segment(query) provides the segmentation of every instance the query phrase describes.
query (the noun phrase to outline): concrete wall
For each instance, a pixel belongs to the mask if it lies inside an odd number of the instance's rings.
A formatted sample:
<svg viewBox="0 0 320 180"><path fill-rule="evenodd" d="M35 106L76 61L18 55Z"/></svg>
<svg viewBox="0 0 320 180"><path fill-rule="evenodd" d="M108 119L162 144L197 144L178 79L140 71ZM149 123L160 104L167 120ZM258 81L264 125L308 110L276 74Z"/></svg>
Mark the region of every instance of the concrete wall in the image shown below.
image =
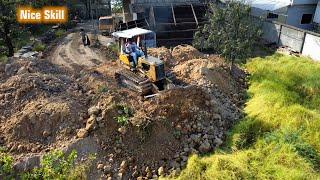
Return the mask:
<svg viewBox="0 0 320 180"><path fill-rule="evenodd" d="M313 59L317 61L320 61L320 36L316 36L311 34L306 34L305 41L302 53L303 55L308 56Z"/></svg>
<svg viewBox="0 0 320 180"><path fill-rule="evenodd" d="M266 40L268 41L266 42L273 43L278 43L281 29L281 25L268 22L264 22L262 25L262 29L264 33L263 32L262 38Z"/></svg>
<svg viewBox="0 0 320 180"><path fill-rule="evenodd" d="M287 17L287 19L286 24L300 28L304 29L308 29L309 30L313 28L313 27L312 23L308 24L301 24L301 21L303 14L315 14L316 6L317 5L295 5L297 6L292 6L288 8Z"/></svg>
<svg viewBox="0 0 320 180"><path fill-rule="evenodd" d="M280 34L280 38L279 45L284 46L288 46L292 48L294 50L298 52L301 52L303 45L304 37L304 33L305 32L294 29L290 28L291 27L282 26L281 32Z"/></svg>
<svg viewBox="0 0 320 180"><path fill-rule="evenodd" d="M314 22L320 24L320 0L319 0L317 6L314 18Z"/></svg>
<svg viewBox="0 0 320 180"><path fill-rule="evenodd" d="M262 37L263 39L270 43L275 43L280 46L285 46L290 48L296 51L317 61L320 61L320 34L319 34L301 29L284 24L283 24L276 22L266 21L262 23L263 36Z"/></svg>

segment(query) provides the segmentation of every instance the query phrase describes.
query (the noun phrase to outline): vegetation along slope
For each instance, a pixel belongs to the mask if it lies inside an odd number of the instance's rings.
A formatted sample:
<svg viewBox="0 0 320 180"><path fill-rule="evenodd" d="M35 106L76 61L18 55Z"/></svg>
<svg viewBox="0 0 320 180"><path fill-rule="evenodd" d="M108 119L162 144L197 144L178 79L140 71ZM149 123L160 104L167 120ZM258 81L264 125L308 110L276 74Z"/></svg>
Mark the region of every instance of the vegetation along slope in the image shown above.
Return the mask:
<svg viewBox="0 0 320 180"><path fill-rule="evenodd" d="M313 62L306 58L297 57L275 54L264 58L254 58L247 63L246 67L251 74L249 81L250 85L248 92L248 99L245 111L246 117L232 129L228 136L228 141L225 146L214 154L203 157L194 156L189 159L187 167L177 179L320 179L320 105L320 64Z"/></svg>

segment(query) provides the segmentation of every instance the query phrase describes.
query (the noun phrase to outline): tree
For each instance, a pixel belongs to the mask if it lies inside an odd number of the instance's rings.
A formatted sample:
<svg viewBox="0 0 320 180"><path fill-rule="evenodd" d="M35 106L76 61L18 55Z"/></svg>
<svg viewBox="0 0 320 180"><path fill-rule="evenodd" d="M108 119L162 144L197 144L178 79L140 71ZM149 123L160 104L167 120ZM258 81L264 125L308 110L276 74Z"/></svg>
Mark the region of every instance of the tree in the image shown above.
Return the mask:
<svg viewBox="0 0 320 180"><path fill-rule="evenodd" d="M112 12L113 13L122 13L123 7L122 0L111 0Z"/></svg>
<svg viewBox="0 0 320 180"><path fill-rule="evenodd" d="M9 56L9 57L14 55L13 37L15 32L14 31L18 28L14 28L15 25L17 25L16 20L15 13L15 9L17 1L15 0L0 0L0 42L2 42L6 49L7 50L6 55Z"/></svg>
<svg viewBox="0 0 320 180"><path fill-rule="evenodd" d="M207 17L210 22L199 28L199 29L195 34L193 45L197 48L202 49L211 49L222 56L227 60L231 62L231 70L235 62L244 62L246 58L248 58L254 50L254 46L260 38L262 32L260 28L259 21L250 15L251 9L248 5L243 2L233 1L234 0L226 2L225 4L210 4L208 10Z"/></svg>

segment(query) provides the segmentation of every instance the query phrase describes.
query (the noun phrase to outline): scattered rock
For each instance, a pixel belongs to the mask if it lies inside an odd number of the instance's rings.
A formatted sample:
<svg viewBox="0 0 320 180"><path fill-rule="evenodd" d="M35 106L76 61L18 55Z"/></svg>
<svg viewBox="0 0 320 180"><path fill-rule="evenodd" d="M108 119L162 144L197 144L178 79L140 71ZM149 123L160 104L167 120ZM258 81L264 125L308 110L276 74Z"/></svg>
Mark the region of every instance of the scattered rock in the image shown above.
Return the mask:
<svg viewBox="0 0 320 180"><path fill-rule="evenodd" d="M94 115L98 115L100 112L100 108L96 106L93 106L88 109L88 114L89 116Z"/></svg>
<svg viewBox="0 0 320 180"><path fill-rule="evenodd" d="M13 165L13 169L17 172L24 172L29 171L36 167L40 165L40 160L41 156L40 155L36 155L34 156L30 156L23 159L17 162Z"/></svg>
<svg viewBox="0 0 320 180"><path fill-rule="evenodd" d="M77 133L77 137L80 138L84 138L88 136L88 131L85 129L80 129Z"/></svg>
<svg viewBox="0 0 320 180"><path fill-rule="evenodd" d="M102 163L99 163L97 166L98 171L99 170L103 170L104 166Z"/></svg>
<svg viewBox="0 0 320 180"><path fill-rule="evenodd" d="M106 172L106 174L111 172L112 168L110 164L105 165L103 168L105 174Z"/></svg>
<svg viewBox="0 0 320 180"><path fill-rule="evenodd" d="M96 120L95 116L89 116L91 117L87 120L85 129L88 131L91 131L95 129L96 125Z"/></svg>
<svg viewBox="0 0 320 180"><path fill-rule="evenodd" d="M161 166L158 170L158 175L160 176L164 176L164 168Z"/></svg>
<svg viewBox="0 0 320 180"><path fill-rule="evenodd" d="M201 153L206 153L210 151L211 147L210 143L206 141L204 142L200 145L199 150Z"/></svg>
<svg viewBox="0 0 320 180"><path fill-rule="evenodd" d="M43 137L48 138L46 137L50 136L50 132L45 130L43 133Z"/></svg>

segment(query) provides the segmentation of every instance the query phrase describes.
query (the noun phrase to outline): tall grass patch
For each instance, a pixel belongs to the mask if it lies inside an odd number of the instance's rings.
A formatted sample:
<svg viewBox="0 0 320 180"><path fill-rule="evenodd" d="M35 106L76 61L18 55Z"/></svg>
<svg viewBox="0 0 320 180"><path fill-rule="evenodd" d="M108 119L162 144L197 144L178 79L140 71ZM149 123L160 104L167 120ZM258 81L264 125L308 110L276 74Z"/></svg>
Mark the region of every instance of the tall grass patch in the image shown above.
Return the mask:
<svg viewBox="0 0 320 180"><path fill-rule="evenodd" d="M245 109L246 117L242 120L229 132L226 145L215 153L207 157L193 157L189 160L187 168L183 170L178 179L320 179L320 64L312 61L307 58L276 54L262 58L253 58L245 65L251 74L249 79L250 85L248 92L249 97Z"/></svg>

